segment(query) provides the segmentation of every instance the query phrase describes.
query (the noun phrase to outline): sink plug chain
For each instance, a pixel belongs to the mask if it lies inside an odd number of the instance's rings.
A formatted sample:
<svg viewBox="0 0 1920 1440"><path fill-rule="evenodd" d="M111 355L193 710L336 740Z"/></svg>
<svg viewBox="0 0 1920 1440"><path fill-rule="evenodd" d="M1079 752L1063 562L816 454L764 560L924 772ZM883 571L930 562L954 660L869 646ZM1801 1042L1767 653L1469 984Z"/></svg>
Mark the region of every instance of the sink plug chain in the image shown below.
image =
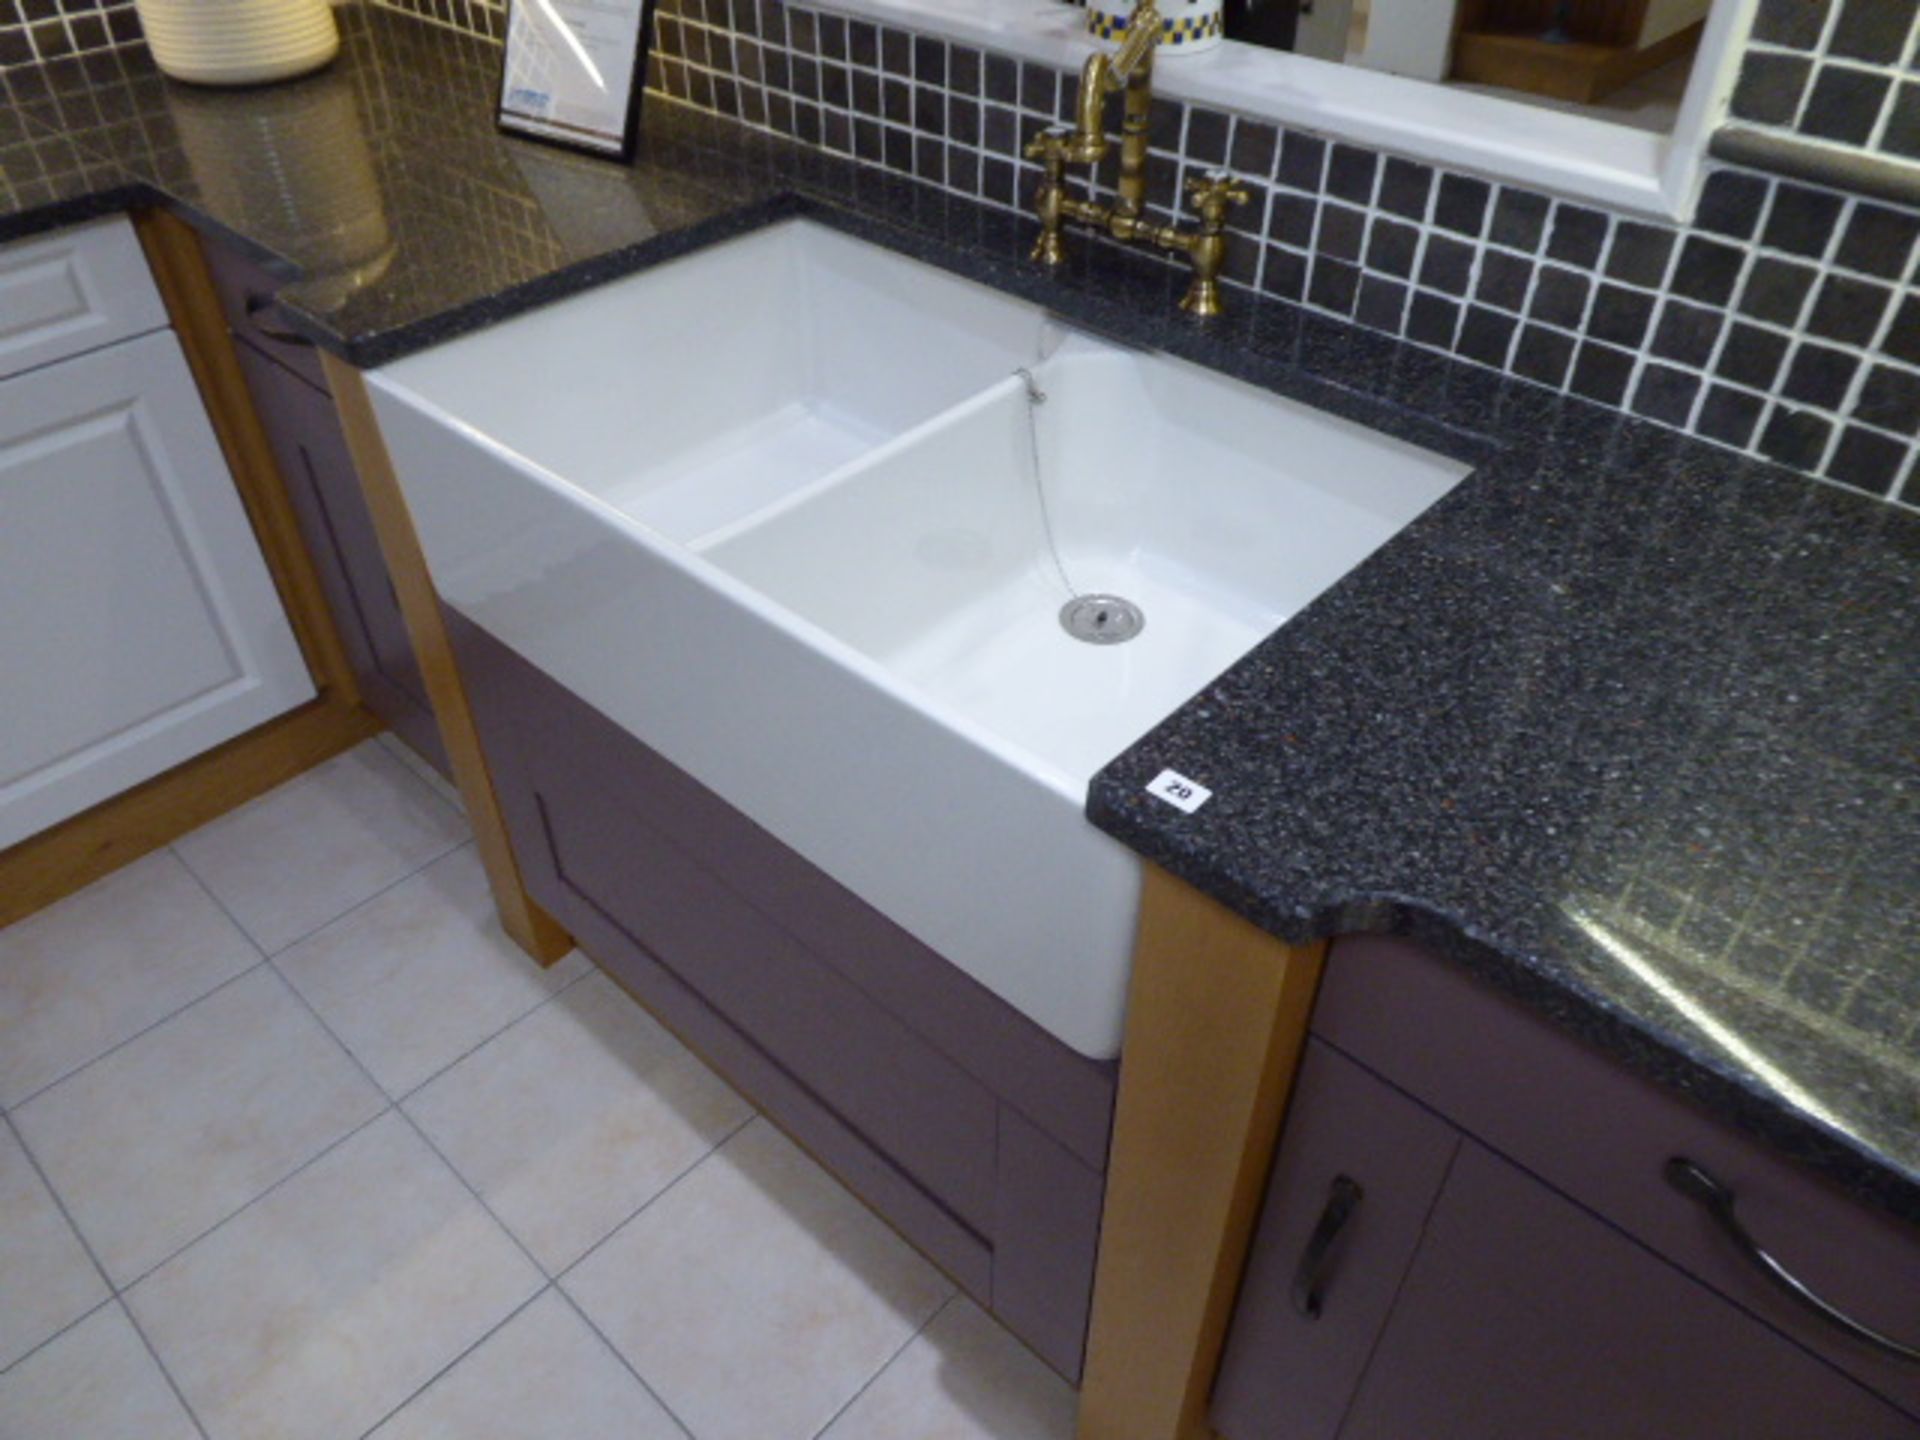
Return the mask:
<svg viewBox="0 0 1920 1440"><path fill-rule="evenodd" d="M1023 366L1013 371L1025 384L1031 469L1044 535L1056 573L1069 598L1059 611L1059 622L1072 638L1095 645L1114 645L1130 640L1142 632L1146 620L1138 605L1112 594L1083 594L1071 583L1055 540L1043 476L1037 426L1037 409L1048 400L1032 372Z"/></svg>
<svg viewBox="0 0 1920 1440"><path fill-rule="evenodd" d="M1062 586L1070 598L1069 603L1078 598L1078 592L1067 573L1055 539L1044 481L1038 432L1037 410L1048 400L1032 371L1024 367L1017 367L1013 373L1025 384L1027 429L1030 455L1030 472L1037 496L1043 533L1054 568Z"/></svg>

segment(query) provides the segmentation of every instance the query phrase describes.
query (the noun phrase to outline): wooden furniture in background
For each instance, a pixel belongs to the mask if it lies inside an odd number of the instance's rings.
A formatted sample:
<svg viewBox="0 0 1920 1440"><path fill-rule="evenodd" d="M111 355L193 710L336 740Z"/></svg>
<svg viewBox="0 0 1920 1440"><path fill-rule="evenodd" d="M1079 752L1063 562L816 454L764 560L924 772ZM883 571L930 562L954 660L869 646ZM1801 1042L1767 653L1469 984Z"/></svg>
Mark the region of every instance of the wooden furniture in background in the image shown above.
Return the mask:
<svg viewBox="0 0 1920 1440"><path fill-rule="evenodd" d="M1555 22L1558 0L1462 0L1458 13L1450 79L1504 87L1582 103L1594 103L1635 79L1691 54L1699 43L1708 7L1706 0L1573 0L1565 28L1575 39L1561 43L1541 38Z"/></svg>
<svg viewBox="0 0 1920 1440"><path fill-rule="evenodd" d="M1270 1163L1305 1037L1326 945L1287 945L1157 868L1146 865L1139 932L1130 987L1121 1073L1078 1426L1079 1440L1202 1440L1209 1435L1207 1403Z"/></svg>
<svg viewBox="0 0 1920 1440"><path fill-rule="evenodd" d="M322 356L327 384L338 407L347 442L411 639L412 646L504 929L531 956L545 966L556 962L572 948L571 935L528 894L506 827L448 635L441 604L360 372L331 354Z"/></svg>

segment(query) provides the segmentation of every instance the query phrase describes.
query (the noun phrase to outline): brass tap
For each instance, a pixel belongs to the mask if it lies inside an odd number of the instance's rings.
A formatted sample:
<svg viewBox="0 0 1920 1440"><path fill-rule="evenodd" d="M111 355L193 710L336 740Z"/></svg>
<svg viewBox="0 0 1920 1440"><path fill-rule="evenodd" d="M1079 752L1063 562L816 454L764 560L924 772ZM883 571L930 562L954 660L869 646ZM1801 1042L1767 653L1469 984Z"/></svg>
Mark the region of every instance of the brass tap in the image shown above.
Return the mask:
<svg viewBox="0 0 1920 1440"><path fill-rule="evenodd" d="M1063 227L1069 219L1101 229L1120 241L1142 243L1187 255L1195 276L1180 308L1198 316L1212 316L1221 313L1219 275L1224 259L1226 209L1246 202L1249 194L1222 171L1189 181L1187 188L1202 223L1196 231L1152 224L1143 218L1151 115L1153 58L1162 25L1155 0L1139 0L1131 15L1126 38L1116 53L1096 52L1084 64L1074 110L1075 126L1048 128L1026 146L1026 157L1041 162L1044 173L1033 204L1041 225L1031 258L1052 267L1066 260ZM1067 193L1066 172L1069 165L1099 166L1109 148L1105 123L1106 98L1117 89L1125 92L1116 198L1110 206L1075 198Z"/></svg>

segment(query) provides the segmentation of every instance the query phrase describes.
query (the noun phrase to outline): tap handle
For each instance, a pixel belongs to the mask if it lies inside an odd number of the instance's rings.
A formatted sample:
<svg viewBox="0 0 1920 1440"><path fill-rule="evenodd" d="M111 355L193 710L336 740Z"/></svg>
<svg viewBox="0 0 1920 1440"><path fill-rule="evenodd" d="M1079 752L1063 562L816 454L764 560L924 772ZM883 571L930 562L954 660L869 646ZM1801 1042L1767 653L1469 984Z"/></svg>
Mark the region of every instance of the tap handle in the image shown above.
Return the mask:
<svg viewBox="0 0 1920 1440"><path fill-rule="evenodd" d="M1227 172L1215 170L1202 177L1189 178L1186 189L1207 233L1218 233L1224 229L1229 206L1245 205L1250 199L1248 191Z"/></svg>
<svg viewBox="0 0 1920 1440"><path fill-rule="evenodd" d="M1064 163L1073 134L1072 130L1065 126L1053 126L1040 131L1027 145L1024 152L1027 159L1051 163L1056 161Z"/></svg>

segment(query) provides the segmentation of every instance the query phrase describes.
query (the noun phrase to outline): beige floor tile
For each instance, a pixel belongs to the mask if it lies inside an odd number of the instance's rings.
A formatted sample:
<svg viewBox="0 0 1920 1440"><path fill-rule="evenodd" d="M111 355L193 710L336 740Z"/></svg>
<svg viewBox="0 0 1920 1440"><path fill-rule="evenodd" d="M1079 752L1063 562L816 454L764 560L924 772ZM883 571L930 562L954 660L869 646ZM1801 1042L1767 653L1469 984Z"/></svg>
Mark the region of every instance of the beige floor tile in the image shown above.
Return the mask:
<svg viewBox="0 0 1920 1440"><path fill-rule="evenodd" d="M464 812L464 804L456 786L436 771L429 762L416 752L391 730L379 733L378 741L404 765L451 805Z"/></svg>
<svg viewBox="0 0 1920 1440"><path fill-rule="evenodd" d="M259 961L257 952L172 853L163 851L141 859L59 903L0 932L0 1108L12 1106Z"/></svg>
<svg viewBox="0 0 1920 1440"><path fill-rule="evenodd" d="M550 1291L527 1306L380 1427L368 1440L685 1440L685 1433L558 1293Z"/></svg>
<svg viewBox="0 0 1920 1440"><path fill-rule="evenodd" d="M195 1427L118 1303L104 1306L0 1378L0 1440L197 1440Z"/></svg>
<svg viewBox="0 0 1920 1440"><path fill-rule="evenodd" d="M868 1381L951 1293L949 1282L764 1120L755 1120L588 1257L562 1282L656 1392L700 1440L808 1440Z"/></svg>
<svg viewBox="0 0 1920 1440"><path fill-rule="evenodd" d="M434 1142L551 1274L565 1269L751 1115L750 1107L604 975L595 974L521 1021L424 1087L406 1106Z"/></svg>
<svg viewBox="0 0 1920 1440"><path fill-rule="evenodd" d="M10 1129L0 1125L0 1298L0 1370L5 1368L106 1298L110 1292Z"/></svg>
<svg viewBox="0 0 1920 1440"><path fill-rule="evenodd" d="M127 1302L214 1440L350 1440L388 1414L541 1287L536 1268L396 1112L382 1117L127 1292Z"/></svg>
<svg viewBox="0 0 1920 1440"><path fill-rule="evenodd" d="M16 1112L14 1121L115 1284L125 1286L383 1109L385 1099L272 970L262 966L39 1095Z"/></svg>
<svg viewBox="0 0 1920 1440"><path fill-rule="evenodd" d="M274 962L393 1096L405 1094L584 973L591 965L578 951L544 971L507 937L496 918L485 874L472 845L463 847L286 951Z"/></svg>
<svg viewBox="0 0 1920 1440"><path fill-rule="evenodd" d="M1072 1440L1076 1410L1074 1390L970 1300L959 1296L908 1346L826 1431L821 1440Z"/></svg>
<svg viewBox="0 0 1920 1440"><path fill-rule="evenodd" d="M466 838L465 821L376 740L369 740L175 842L177 852L251 936L272 954L448 851Z"/></svg>

